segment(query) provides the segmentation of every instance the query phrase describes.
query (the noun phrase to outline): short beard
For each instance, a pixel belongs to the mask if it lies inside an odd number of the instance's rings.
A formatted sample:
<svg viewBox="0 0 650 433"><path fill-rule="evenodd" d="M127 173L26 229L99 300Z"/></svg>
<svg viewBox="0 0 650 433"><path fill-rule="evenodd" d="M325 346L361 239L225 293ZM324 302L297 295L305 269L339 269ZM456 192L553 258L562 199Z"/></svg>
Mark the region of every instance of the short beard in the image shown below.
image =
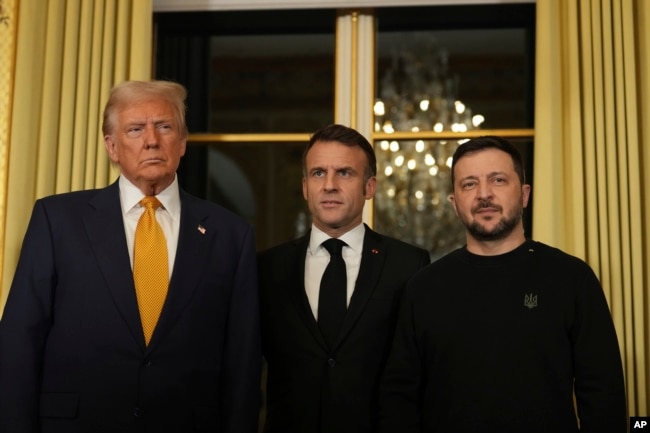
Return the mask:
<svg viewBox="0 0 650 433"><path fill-rule="evenodd" d="M470 235L475 239L482 242L485 242L501 240L507 238L519 225L522 219L523 213L523 207L518 207L511 215L502 218L496 226L491 230L487 230L477 222L465 223L466 228Z"/></svg>

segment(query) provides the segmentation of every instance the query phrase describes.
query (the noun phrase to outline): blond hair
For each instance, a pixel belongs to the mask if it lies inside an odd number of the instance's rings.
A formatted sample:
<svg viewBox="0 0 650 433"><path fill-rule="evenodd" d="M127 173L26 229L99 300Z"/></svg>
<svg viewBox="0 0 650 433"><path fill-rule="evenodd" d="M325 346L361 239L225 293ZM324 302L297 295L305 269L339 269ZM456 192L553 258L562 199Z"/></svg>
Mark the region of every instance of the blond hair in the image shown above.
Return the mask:
<svg viewBox="0 0 650 433"><path fill-rule="evenodd" d="M113 133L116 126L116 115L119 110L127 105L140 102L151 99L161 99L167 101L173 106L179 129L183 137L187 136L188 132L185 120L185 116L186 108L185 101L187 94L185 87L178 83L167 81L127 81L117 85L112 89L107 103L104 110L103 118L102 131L105 136Z"/></svg>

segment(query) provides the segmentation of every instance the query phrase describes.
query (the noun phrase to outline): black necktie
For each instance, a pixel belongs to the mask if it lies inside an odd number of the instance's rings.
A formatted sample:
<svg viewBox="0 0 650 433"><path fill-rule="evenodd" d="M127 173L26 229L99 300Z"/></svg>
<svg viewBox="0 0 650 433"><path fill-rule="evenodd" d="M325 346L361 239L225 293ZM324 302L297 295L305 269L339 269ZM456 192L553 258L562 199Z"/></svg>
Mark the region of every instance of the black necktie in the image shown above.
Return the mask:
<svg viewBox="0 0 650 433"><path fill-rule="evenodd" d="M330 348L332 348L334 344L347 309L347 285L346 266L341 254L343 246L348 244L338 239L332 238L322 243L325 249L326 248L330 254L330 261L326 268L322 277L319 294L318 313L318 320L319 326L324 337Z"/></svg>

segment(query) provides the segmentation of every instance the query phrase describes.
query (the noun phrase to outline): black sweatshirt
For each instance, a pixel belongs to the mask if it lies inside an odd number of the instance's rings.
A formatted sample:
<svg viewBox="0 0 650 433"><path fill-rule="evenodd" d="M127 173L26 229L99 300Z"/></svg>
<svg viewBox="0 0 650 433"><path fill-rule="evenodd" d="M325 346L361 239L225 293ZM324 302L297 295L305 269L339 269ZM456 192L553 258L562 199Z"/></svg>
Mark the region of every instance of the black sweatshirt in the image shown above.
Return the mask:
<svg viewBox="0 0 650 433"><path fill-rule="evenodd" d="M545 433L584 432L625 433L627 424L623 373L617 338L604 293L593 271L580 259L538 242L528 241L506 255L480 256L469 253L465 248L458 249L417 273L407 287L402 304L392 352L382 382L380 432L385 433L427 432L464 433ZM574 381L580 429L574 407Z"/></svg>

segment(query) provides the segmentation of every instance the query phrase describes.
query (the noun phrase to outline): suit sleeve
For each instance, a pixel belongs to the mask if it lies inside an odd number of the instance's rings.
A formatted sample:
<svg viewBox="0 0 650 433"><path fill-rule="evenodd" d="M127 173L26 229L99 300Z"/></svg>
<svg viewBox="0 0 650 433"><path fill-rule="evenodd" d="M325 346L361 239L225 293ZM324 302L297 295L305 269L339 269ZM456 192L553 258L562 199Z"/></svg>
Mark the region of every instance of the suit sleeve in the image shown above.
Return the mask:
<svg viewBox="0 0 650 433"><path fill-rule="evenodd" d="M592 271L588 268L576 305L577 322L572 331L575 377L575 391L581 432L592 433L606 433L625 432L627 428L626 402L623 371L617 337L606 299L600 284Z"/></svg>
<svg viewBox="0 0 650 433"><path fill-rule="evenodd" d="M37 200L23 243L19 260L0 325L0 432L35 433L39 431L38 400L40 391L40 374L45 343L52 321L52 304L56 282L56 275L53 256L53 244L49 225L44 206Z"/></svg>
<svg viewBox="0 0 650 433"><path fill-rule="evenodd" d="M241 246L239 261L234 280L229 314L225 354L224 391L222 398L225 433L254 433L258 431L258 418L260 407L261 385L261 352L256 254L253 230L249 227Z"/></svg>

